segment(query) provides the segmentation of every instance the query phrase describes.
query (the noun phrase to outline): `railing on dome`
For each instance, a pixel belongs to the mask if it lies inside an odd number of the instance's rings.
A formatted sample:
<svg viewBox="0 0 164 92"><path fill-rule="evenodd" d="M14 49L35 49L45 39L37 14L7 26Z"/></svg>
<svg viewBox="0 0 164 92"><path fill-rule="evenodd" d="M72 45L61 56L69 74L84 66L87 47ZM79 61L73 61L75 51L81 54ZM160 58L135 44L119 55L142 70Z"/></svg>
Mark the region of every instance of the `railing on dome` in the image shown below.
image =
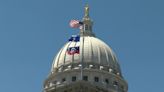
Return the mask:
<svg viewBox="0 0 164 92"><path fill-rule="evenodd" d="M75 70L73 69L77 70L75 69L81 69L81 66L84 66L83 67L83 69L87 69L98 70L103 71L114 74L121 77L123 76L121 75L120 71L117 70L112 67L108 66L101 65L99 64L88 63L84 62L86 63L83 62L83 65L80 65L82 64L80 63L75 63L69 64L62 66L58 67L58 69L54 69L54 72L52 74L54 73L67 71L70 70Z"/></svg>

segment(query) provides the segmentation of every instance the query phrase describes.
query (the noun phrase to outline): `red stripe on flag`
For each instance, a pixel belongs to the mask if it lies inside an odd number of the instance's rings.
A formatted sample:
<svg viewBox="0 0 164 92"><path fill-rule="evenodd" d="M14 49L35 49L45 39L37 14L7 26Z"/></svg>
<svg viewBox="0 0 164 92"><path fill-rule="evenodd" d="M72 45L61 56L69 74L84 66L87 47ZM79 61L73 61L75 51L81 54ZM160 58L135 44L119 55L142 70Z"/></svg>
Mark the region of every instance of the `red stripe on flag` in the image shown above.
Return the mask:
<svg viewBox="0 0 164 92"><path fill-rule="evenodd" d="M75 28L79 28L80 26L79 21L77 20L71 20L70 23L70 27Z"/></svg>

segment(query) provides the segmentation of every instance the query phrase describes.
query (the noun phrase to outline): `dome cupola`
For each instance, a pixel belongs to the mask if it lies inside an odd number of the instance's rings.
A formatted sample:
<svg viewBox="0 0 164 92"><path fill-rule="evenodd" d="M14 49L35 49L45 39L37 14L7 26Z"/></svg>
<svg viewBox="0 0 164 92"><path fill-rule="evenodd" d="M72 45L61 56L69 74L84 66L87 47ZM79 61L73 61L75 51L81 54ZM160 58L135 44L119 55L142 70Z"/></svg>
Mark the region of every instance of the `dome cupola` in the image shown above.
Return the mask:
<svg viewBox="0 0 164 92"><path fill-rule="evenodd" d="M83 22L83 26L81 30L80 31L80 35L83 36L83 35L86 36L94 36L94 33L92 31L93 21L90 19L89 14L89 7L87 4L85 8L84 11L85 9L84 14L85 12L82 22Z"/></svg>

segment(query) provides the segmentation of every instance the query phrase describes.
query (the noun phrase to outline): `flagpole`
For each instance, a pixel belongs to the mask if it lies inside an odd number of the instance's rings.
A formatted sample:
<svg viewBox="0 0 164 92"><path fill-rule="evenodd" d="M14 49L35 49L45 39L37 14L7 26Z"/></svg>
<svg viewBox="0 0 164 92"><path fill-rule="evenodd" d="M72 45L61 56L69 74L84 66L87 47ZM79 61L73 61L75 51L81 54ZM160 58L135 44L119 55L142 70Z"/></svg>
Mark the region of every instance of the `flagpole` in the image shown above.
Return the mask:
<svg viewBox="0 0 164 92"><path fill-rule="evenodd" d="M82 44L81 42L82 46L82 50L81 53L82 51L81 64L81 80L83 80L83 68L84 56L84 29L85 31L84 27L85 29L85 25L84 23L82 30Z"/></svg>

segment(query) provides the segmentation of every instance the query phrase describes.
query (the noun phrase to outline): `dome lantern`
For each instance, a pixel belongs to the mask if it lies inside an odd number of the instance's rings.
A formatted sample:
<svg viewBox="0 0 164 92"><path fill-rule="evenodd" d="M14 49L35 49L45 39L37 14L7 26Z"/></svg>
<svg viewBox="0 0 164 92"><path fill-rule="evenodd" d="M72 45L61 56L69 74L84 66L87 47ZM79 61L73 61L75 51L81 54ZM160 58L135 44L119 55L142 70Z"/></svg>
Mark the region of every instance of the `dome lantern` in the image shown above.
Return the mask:
<svg viewBox="0 0 164 92"><path fill-rule="evenodd" d="M87 4L84 9L84 16L82 21L83 23L82 29L80 31L80 35L83 36L95 36L93 32L92 31L93 21L90 19L89 14L89 5Z"/></svg>

